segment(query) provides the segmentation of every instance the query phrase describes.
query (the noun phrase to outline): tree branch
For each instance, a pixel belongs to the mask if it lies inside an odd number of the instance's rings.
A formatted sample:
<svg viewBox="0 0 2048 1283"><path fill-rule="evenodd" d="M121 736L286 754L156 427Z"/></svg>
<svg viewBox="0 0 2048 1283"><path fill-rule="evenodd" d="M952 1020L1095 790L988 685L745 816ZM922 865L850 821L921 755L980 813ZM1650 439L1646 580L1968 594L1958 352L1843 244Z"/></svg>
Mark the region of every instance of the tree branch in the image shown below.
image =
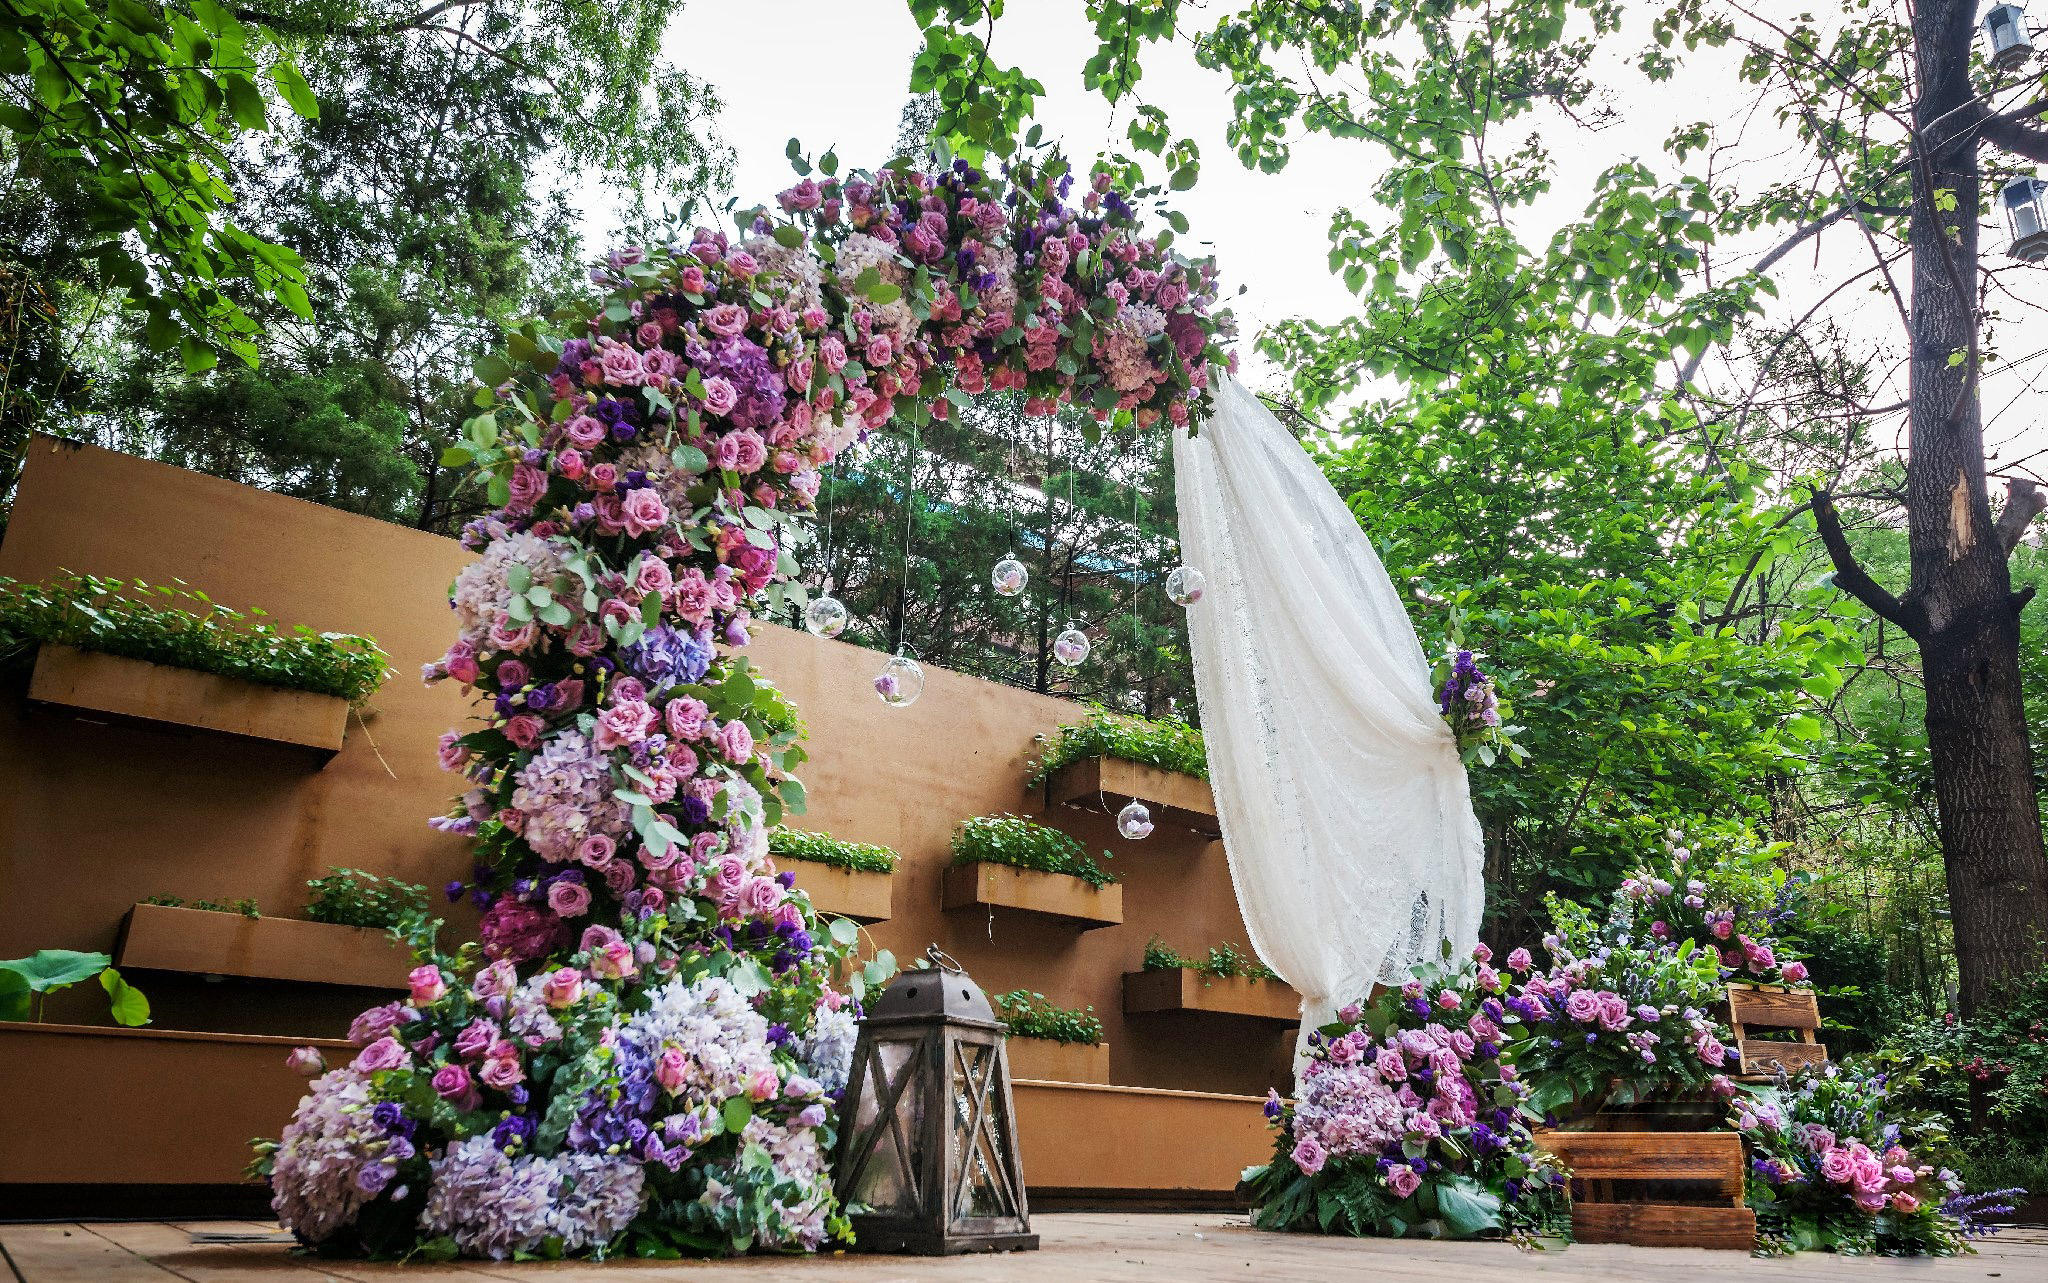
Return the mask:
<svg viewBox="0 0 2048 1283"><path fill-rule="evenodd" d="M2010 478L2007 482L2006 502L1996 522L1995 529L2002 550L2009 555L2017 545L2030 524L2048 505L2048 494L2032 481L2024 478Z"/></svg>
<svg viewBox="0 0 2048 1283"><path fill-rule="evenodd" d="M1811 493L1811 503L1817 529L1835 570L1835 585L1863 604L1875 614L1915 635L1917 626L1916 614L1872 577L1857 561L1847 540L1831 492L1817 486Z"/></svg>
<svg viewBox="0 0 2048 1283"><path fill-rule="evenodd" d="M2048 132L2024 122L2048 111L2048 100L2008 113L1994 113L1978 105L1973 123L1980 138L2014 154L2039 162L2048 162Z"/></svg>

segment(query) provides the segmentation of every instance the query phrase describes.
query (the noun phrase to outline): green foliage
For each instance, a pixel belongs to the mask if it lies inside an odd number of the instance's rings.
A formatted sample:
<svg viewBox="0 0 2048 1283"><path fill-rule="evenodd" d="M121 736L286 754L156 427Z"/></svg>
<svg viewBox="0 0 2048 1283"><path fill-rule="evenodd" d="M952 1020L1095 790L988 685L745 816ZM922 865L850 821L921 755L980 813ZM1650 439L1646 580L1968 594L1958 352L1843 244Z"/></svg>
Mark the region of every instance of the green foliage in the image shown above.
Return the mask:
<svg viewBox="0 0 2048 1283"><path fill-rule="evenodd" d="M777 859L792 859L822 864L851 871L887 874L893 871L900 857L892 848L835 838L826 834L776 827L769 835L770 854Z"/></svg>
<svg viewBox="0 0 2048 1283"><path fill-rule="evenodd" d="M313 921L358 927L396 929L410 919L424 918L427 910L427 892L423 886L352 869L334 868L330 874L306 882L311 893L304 910Z"/></svg>
<svg viewBox="0 0 2048 1283"><path fill-rule="evenodd" d="M1155 935L1146 944L1142 964L1142 970L1190 970L1216 978L1241 978L1257 980L1278 980L1280 976L1256 958L1227 942L1212 946L1207 953L1199 958L1181 954Z"/></svg>
<svg viewBox="0 0 2048 1283"><path fill-rule="evenodd" d="M471 365L521 319L585 293L573 192L602 189L645 243L668 238L726 178L726 153L709 139L718 101L706 84L682 71L663 45L683 0L469 0L448 6L401 0L271 0L260 18L289 44L322 110L317 118L280 121L247 156L236 186L248 224L302 257L317 322L273 306L261 311L263 379L228 369L190 378L116 347L97 390L94 432L101 442L285 493L428 529L453 530L478 510L458 489L467 468L441 462L474 387ZM74 314L83 322L99 303L100 282L85 278Z"/></svg>
<svg viewBox="0 0 2048 1283"><path fill-rule="evenodd" d="M133 1027L149 1023L149 1004L143 994L125 981L105 953L62 950L42 950L26 958L0 961L0 1020L41 1020L45 995L96 977L109 999L111 1015L117 1024Z"/></svg>
<svg viewBox="0 0 2048 1283"><path fill-rule="evenodd" d="M1009 1027L1009 1036L1039 1039L1065 1044L1098 1045L1103 1041L1103 1028L1091 1005L1083 1009L1064 1008L1052 1003L1044 994L1019 990L991 996L998 1017Z"/></svg>
<svg viewBox="0 0 2048 1283"><path fill-rule="evenodd" d="M259 609L241 613L215 602L198 590L84 575L67 577L47 584L27 584L0 577L0 662L25 662L38 644L53 643L280 687L337 696L359 705L373 694L387 674L384 655L371 638L295 627L288 633L267 622Z"/></svg>
<svg viewBox="0 0 2048 1283"><path fill-rule="evenodd" d="M1918 1089L1915 1100L1948 1119L1952 1131L1994 1155L1998 1137L2039 1137L2048 1134L2048 969L2005 992L2002 1002L1965 1021L1951 1014L1899 1028L1886 1042L1884 1057L1911 1074Z"/></svg>
<svg viewBox="0 0 2048 1283"><path fill-rule="evenodd" d="M1074 838L1060 831L1014 815L1000 814L963 820L955 830L951 841L954 865L990 863L1078 878L1097 888L1112 884L1117 880L1103 869ZM1111 858L1110 852L1103 851L1101 859Z"/></svg>
<svg viewBox="0 0 2048 1283"><path fill-rule="evenodd" d="M0 126L10 143L17 182L81 184L96 267L104 282L145 316L144 339L155 353L178 347L187 370L209 369L223 349L254 365L258 323L244 307L253 299L276 304L303 320L312 317L301 259L290 247L255 236L227 214L237 197L227 181L237 146L269 129L276 103L307 119L319 115L315 97L297 68L265 29L246 25L216 0L145 3L140 0L15 0L0 8Z"/></svg>
<svg viewBox="0 0 2048 1283"><path fill-rule="evenodd" d="M1200 730L1181 722L1149 720L1093 706L1082 723L1063 725L1046 740L1032 767L1028 783L1035 787L1072 763L1096 757L1112 757L1206 779L1208 774L1205 744Z"/></svg>
<svg viewBox="0 0 2048 1283"><path fill-rule="evenodd" d="M226 902L204 899L193 901L189 907L195 910L236 914L255 921L261 917L260 908L254 899L245 897Z"/></svg>

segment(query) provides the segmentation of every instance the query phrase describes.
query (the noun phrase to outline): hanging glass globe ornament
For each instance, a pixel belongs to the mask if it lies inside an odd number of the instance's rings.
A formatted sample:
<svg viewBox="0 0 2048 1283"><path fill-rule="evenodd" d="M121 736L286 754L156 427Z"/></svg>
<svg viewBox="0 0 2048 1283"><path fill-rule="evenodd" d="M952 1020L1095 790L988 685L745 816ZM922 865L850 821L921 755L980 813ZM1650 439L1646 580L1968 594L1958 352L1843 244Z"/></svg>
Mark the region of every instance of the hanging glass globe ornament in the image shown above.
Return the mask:
<svg viewBox="0 0 2048 1283"><path fill-rule="evenodd" d="M1066 627L1054 640L1052 649L1055 660L1065 667L1074 668L1086 662L1091 650L1091 644L1085 632L1069 620Z"/></svg>
<svg viewBox="0 0 2048 1283"><path fill-rule="evenodd" d="M1149 811L1143 803L1134 799L1125 805L1117 816L1117 827L1120 834L1127 840L1141 840L1149 836L1155 829Z"/></svg>
<svg viewBox="0 0 2048 1283"><path fill-rule="evenodd" d="M1007 555L993 566L991 573L991 583L998 594L1007 597L1017 596L1025 590L1029 577L1027 567L1013 556Z"/></svg>
<svg viewBox="0 0 2048 1283"><path fill-rule="evenodd" d="M1180 565L1170 572L1165 583L1165 592L1174 603L1183 607L1191 606L1202 599L1206 586L1206 580L1202 572L1188 565Z"/></svg>
<svg viewBox="0 0 2048 1283"><path fill-rule="evenodd" d="M925 678L921 665L907 655L899 652L887 661L872 683L877 695L883 703L891 707L906 707L916 701L924 690Z"/></svg>
<svg viewBox="0 0 2048 1283"><path fill-rule="evenodd" d="M843 603L828 594L816 597L809 602L804 611L804 620L807 630L813 634L828 639L838 637L848 625L849 613Z"/></svg>

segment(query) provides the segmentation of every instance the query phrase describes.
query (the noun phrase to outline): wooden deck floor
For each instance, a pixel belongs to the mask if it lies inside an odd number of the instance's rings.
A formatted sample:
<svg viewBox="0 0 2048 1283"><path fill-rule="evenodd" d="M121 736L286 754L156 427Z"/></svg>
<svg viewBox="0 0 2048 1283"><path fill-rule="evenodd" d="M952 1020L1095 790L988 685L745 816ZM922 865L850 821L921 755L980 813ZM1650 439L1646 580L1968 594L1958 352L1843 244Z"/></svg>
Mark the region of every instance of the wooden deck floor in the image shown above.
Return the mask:
<svg viewBox="0 0 2048 1283"><path fill-rule="evenodd" d="M1772 1260L1694 1250L1583 1245L1546 1253L1525 1253L1501 1244L1367 1240L1272 1234L1251 1230L1241 1216L1217 1214L1058 1213L1034 1218L1044 1244L1038 1253L942 1260L886 1257L758 1258L733 1262L680 1264L643 1262L405 1266L315 1261L293 1257L278 1243L194 1244L195 1233L274 1233L276 1226L244 1222L0 1225L0 1244L15 1283L307 1283L403 1278L410 1283L484 1283L508 1279L540 1283L599 1283L603 1280L770 1279L834 1280L1068 1280L1373 1279L1401 1283L1503 1283L1539 1277L1565 1283L1649 1283L1669 1279L1695 1283L1850 1280L2002 1279L2008 1283L2048 1283L2048 1228L2012 1229L1982 1245L1979 1255L1930 1261L1841 1258L1817 1254Z"/></svg>

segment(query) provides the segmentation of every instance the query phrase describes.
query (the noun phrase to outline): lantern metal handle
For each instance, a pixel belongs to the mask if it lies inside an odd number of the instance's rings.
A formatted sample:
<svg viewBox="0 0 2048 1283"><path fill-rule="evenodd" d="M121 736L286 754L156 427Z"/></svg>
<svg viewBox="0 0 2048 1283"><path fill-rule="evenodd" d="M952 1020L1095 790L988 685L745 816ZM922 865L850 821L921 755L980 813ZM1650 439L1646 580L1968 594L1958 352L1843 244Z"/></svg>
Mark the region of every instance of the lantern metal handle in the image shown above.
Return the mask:
<svg viewBox="0 0 2048 1283"><path fill-rule="evenodd" d="M963 966L933 943L929 945L925 953L925 958L938 969L956 974L966 974Z"/></svg>

